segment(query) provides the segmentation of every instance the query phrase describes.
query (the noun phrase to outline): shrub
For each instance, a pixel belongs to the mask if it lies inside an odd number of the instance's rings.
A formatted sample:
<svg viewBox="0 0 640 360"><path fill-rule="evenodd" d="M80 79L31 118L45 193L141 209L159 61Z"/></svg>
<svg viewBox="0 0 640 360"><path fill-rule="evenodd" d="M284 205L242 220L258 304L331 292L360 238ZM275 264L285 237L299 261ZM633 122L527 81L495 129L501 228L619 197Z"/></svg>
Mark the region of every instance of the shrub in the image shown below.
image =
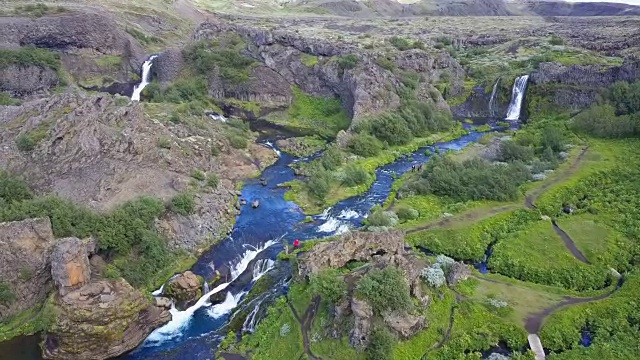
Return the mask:
<svg viewBox="0 0 640 360"><path fill-rule="evenodd" d="M216 188L218 187L219 182L219 178L214 174L210 174L207 179L207 186L208 186L215 189Z"/></svg>
<svg viewBox="0 0 640 360"><path fill-rule="evenodd" d="M158 138L157 145L158 147L166 149L170 149L172 145L170 139L166 138L160 138L159 140Z"/></svg>
<svg viewBox="0 0 640 360"><path fill-rule="evenodd" d="M369 303L377 314L381 314L386 311L400 311L412 309L412 302L409 291L409 287L403 275L401 270L393 267L387 267L383 269L373 269L359 280L356 287L356 294L357 298L365 300Z"/></svg>
<svg viewBox="0 0 640 360"><path fill-rule="evenodd" d="M290 332L291 328L289 324L287 323L286 323L282 325L280 329L280 336L283 337L287 336Z"/></svg>
<svg viewBox="0 0 640 360"><path fill-rule="evenodd" d="M347 54L349 55L344 55L337 58L337 60L339 67L343 70L351 69L355 68L359 60L357 56L353 54Z"/></svg>
<svg viewBox="0 0 640 360"><path fill-rule="evenodd" d="M386 56L380 56L376 59L376 63L381 67L389 71L393 71L394 70L396 66L393 60Z"/></svg>
<svg viewBox="0 0 640 360"><path fill-rule="evenodd" d="M412 44L409 40L396 36L392 36L389 40L392 46L396 48L401 51L407 50L412 48Z"/></svg>
<svg viewBox="0 0 640 360"><path fill-rule="evenodd" d="M346 294L347 287L345 282L336 269L328 269L320 272L309 280L312 291L331 303L336 304L340 303Z"/></svg>
<svg viewBox="0 0 640 360"><path fill-rule="evenodd" d="M21 103L20 100L16 99L13 99L9 94L0 91L0 105L18 105Z"/></svg>
<svg viewBox="0 0 640 360"><path fill-rule="evenodd" d="M307 184L307 189L310 194L316 198L320 200L324 200L331 190L331 186L333 179L331 175L328 171L324 170L315 170L309 177Z"/></svg>
<svg viewBox="0 0 640 360"><path fill-rule="evenodd" d="M392 227L398 224L399 220L397 215L391 211L384 211L381 207L377 206L372 209L369 215L366 220L366 225L373 227Z"/></svg>
<svg viewBox="0 0 640 360"><path fill-rule="evenodd" d="M448 274L455 261L454 259L443 254L441 254L436 257L436 262L434 265L439 268L443 270L445 274Z"/></svg>
<svg viewBox="0 0 640 360"><path fill-rule="evenodd" d="M369 177L368 173L361 167L353 164L349 164L345 169L345 175L343 180L343 184L349 187L360 185L365 183L368 181Z"/></svg>
<svg viewBox="0 0 640 360"><path fill-rule="evenodd" d="M562 45L564 44L564 40L560 37L556 35L552 35L551 39L549 41L550 44L553 45Z"/></svg>
<svg viewBox="0 0 640 360"><path fill-rule="evenodd" d="M180 215L187 216L194 213L195 209L195 202L193 194L184 192L175 196L171 199L170 206L170 210Z"/></svg>
<svg viewBox="0 0 640 360"><path fill-rule="evenodd" d="M0 281L0 304L7 306L11 305L15 300L16 299L15 295L11 290L11 289L8 284L2 281Z"/></svg>
<svg viewBox="0 0 640 360"><path fill-rule="evenodd" d="M197 180L201 181L205 180L206 176L203 172L198 169L193 169L190 176Z"/></svg>
<svg viewBox="0 0 640 360"><path fill-rule="evenodd" d="M360 156L367 157L372 157L378 155L378 154L382 148L382 145L378 139L368 134L364 133L360 133L353 136L349 141L348 145L348 149L353 153Z"/></svg>
<svg viewBox="0 0 640 360"><path fill-rule="evenodd" d="M441 268L435 267L428 267L422 270L421 275L429 285L433 287L438 288L442 286L446 283L446 280L444 272Z"/></svg>
<svg viewBox="0 0 640 360"><path fill-rule="evenodd" d="M231 146L232 147L236 149L243 149L247 148L248 144L248 140L242 135L236 134L232 134L227 137Z"/></svg>
<svg viewBox="0 0 640 360"><path fill-rule="evenodd" d="M33 195L31 191L27 185L21 180L15 177L4 171L0 170L0 199L5 201L7 204L13 202L18 202L31 199Z"/></svg>
<svg viewBox="0 0 640 360"><path fill-rule="evenodd" d="M562 132L558 129L551 127L547 127L542 130L541 146L543 149L549 147L555 152L560 152L565 150L565 140Z"/></svg>
<svg viewBox="0 0 640 360"><path fill-rule="evenodd" d="M221 46L219 42L208 40L204 40L192 45L183 51L183 57L197 72L203 75L208 74L217 68L220 77L229 82L236 84L246 82L249 78L249 71L255 61L241 53L241 38L237 37L230 40L237 45L233 47L227 46Z"/></svg>
<svg viewBox="0 0 640 360"><path fill-rule="evenodd" d="M386 328L382 326L376 326L371 333L369 343L366 350L367 354L367 359L374 360L392 360L392 351L397 341L393 334Z"/></svg>
<svg viewBox="0 0 640 360"><path fill-rule="evenodd" d="M172 112L169 118L169 121L173 122L171 123L176 123L176 124L181 122L180 117L180 116L176 111Z"/></svg>
<svg viewBox="0 0 640 360"><path fill-rule="evenodd" d="M373 135L382 141L386 142L390 145L401 145L406 144L411 141L413 137L405 121L401 117L394 115L388 114L377 118L371 122Z"/></svg>
<svg viewBox="0 0 640 360"><path fill-rule="evenodd" d="M324 152L320 160L320 162L325 169L331 171L335 170L343 164L343 155L337 147L331 147Z"/></svg>
<svg viewBox="0 0 640 360"><path fill-rule="evenodd" d="M404 207L399 207L396 211L396 213L400 221L400 222L404 222L417 219L419 216L419 212L411 207L403 206Z"/></svg>
<svg viewBox="0 0 640 360"><path fill-rule="evenodd" d="M512 141L505 141L501 144L499 160L508 162L521 161L527 163L533 159L534 155L534 149L527 146L523 146L519 145Z"/></svg>
<svg viewBox="0 0 640 360"><path fill-rule="evenodd" d="M4 50L0 49L0 69L1 69L13 64L20 65L32 65L59 70L61 65L58 54L46 49L31 47L25 47L15 50Z"/></svg>
<svg viewBox="0 0 640 360"><path fill-rule="evenodd" d="M25 134L21 134L23 135L19 135L16 139L16 144L19 150L23 152L29 152L35 149L36 143L31 137Z"/></svg>

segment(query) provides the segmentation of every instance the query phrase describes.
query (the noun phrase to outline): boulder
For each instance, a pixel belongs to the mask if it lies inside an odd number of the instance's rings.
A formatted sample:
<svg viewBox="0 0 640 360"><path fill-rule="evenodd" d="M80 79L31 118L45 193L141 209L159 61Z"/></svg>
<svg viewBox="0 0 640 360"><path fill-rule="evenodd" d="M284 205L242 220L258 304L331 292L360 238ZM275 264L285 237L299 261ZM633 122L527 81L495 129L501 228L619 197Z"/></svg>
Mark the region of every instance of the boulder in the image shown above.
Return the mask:
<svg viewBox="0 0 640 360"><path fill-rule="evenodd" d="M165 287L164 292L165 295L169 296L177 301L178 305L183 305L199 298L202 294L202 279L189 270L183 273L170 280Z"/></svg>
<svg viewBox="0 0 640 360"><path fill-rule="evenodd" d="M460 282L466 280L471 276L471 272L468 266L461 262L455 262L451 267L447 275L447 282L450 286L454 286Z"/></svg>
<svg viewBox="0 0 640 360"><path fill-rule="evenodd" d="M0 302L0 320L13 316L23 311L31 308L44 301L51 287L51 273L49 263L49 258L54 245L54 238L49 218L37 218L20 221L0 223L0 284L7 288L12 297L9 301Z"/></svg>
<svg viewBox="0 0 640 360"><path fill-rule="evenodd" d="M171 299L164 297L155 297L154 300L154 305L161 308L170 309L172 305L172 303Z"/></svg>
<svg viewBox="0 0 640 360"><path fill-rule="evenodd" d="M327 268L339 268L345 266L350 260L365 261L371 261L374 256L383 255L391 256L404 254L404 234L402 231L394 230L384 232L351 232L341 235L340 239L329 242L321 242L317 244L309 251L300 257L298 269L300 276L306 276L316 273Z"/></svg>
<svg viewBox="0 0 640 360"><path fill-rule="evenodd" d="M354 324L349 336L349 341L351 345L360 350L364 349L368 344L372 325L373 309L366 301L359 300L354 297L351 301L351 309L354 319Z"/></svg>
<svg viewBox="0 0 640 360"><path fill-rule="evenodd" d="M84 241L74 237L57 240L51 257L51 273L55 284L59 293L63 296L75 289L79 289L88 283L91 277L91 271L89 259L88 246Z"/></svg>
<svg viewBox="0 0 640 360"><path fill-rule="evenodd" d="M79 289L74 290L63 296L56 296L54 304L56 315L55 321L44 335L42 351L44 359L85 360L100 360L118 356L135 348L155 329L171 319L171 315L166 309L152 305L147 297L127 283L124 279L114 281L103 281L93 282Z"/></svg>
<svg viewBox="0 0 640 360"><path fill-rule="evenodd" d="M393 331L402 339L406 339L414 335L425 327L425 318L421 316L412 315L405 312L388 312L383 315L383 320L389 327Z"/></svg>
<svg viewBox="0 0 640 360"><path fill-rule="evenodd" d="M251 205L253 209L254 208L258 208L260 204L259 199L258 201L257 199L253 201Z"/></svg>

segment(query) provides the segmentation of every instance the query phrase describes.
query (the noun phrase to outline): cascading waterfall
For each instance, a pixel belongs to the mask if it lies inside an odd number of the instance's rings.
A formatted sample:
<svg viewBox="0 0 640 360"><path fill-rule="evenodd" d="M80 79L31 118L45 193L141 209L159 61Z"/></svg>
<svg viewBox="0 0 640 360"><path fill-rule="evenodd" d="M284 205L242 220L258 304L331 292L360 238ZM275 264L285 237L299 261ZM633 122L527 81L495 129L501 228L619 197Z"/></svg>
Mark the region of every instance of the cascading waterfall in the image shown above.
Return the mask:
<svg viewBox="0 0 640 360"><path fill-rule="evenodd" d="M506 120L515 121L519 120L521 109L522 100L523 100L529 76L530 75L524 75L517 78L514 83L511 100L508 108Z"/></svg>
<svg viewBox="0 0 640 360"><path fill-rule="evenodd" d="M500 81L499 77L494 84L489 103L489 109L490 115L491 117L495 117L495 112L494 108L496 100L497 94L498 85Z"/></svg>
<svg viewBox="0 0 640 360"><path fill-rule="evenodd" d="M265 146L266 146L272 149L276 154L279 158L281 156L281 152L269 141L267 141L266 143L265 141Z"/></svg>
<svg viewBox="0 0 640 360"><path fill-rule="evenodd" d="M255 329L256 323L256 318L260 307L260 303L254 307L254 308L249 315L248 315L243 324L242 330L243 334L245 332L253 333Z"/></svg>
<svg viewBox="0 0 640 360"><path fill-rule="evenodd" d="M212 307L208 311L209 315L214 318L218 318L222 316L231 312L238 304L240 300L247 292L242 291L235 295L234 295L229 291L226 296L225 301Z"/></svg>
<svg viewBox="0 0 640 360"><path fill-rule="evenodd" d="M210 291L209 284L205 281L204 280L203 289L203 293L205 293L205 294L209 292Z"/></svg>
<svg viewBox="0 0 640 360"><path fill-rule="evenodd" d="M252 281L256 281L266 274L268 271L272 269L275 264L275 261L270 259L260 259L255 262L253 269L253 276Z"/></svg>
<svg viewBox="0 0 640 360"><path fill-rule="evenodd" d="M140 95L143 90L150 82L151 75L150 71L153 64L153 60L158 56L153 54L149 59L144 62L142 66L141 82L137 85L134 88L131 98L132 101L140 101Z"/></svg>

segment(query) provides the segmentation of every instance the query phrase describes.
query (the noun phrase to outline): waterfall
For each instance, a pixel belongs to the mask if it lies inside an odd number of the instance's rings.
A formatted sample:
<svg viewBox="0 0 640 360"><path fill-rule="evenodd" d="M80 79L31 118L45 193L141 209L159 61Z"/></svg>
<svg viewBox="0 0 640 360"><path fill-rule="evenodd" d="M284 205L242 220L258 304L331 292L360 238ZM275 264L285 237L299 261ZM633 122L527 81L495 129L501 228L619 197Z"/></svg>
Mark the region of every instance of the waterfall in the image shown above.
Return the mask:
<svg viewBox="0 0 640 360"><path fill-rule="evenodd" d="M157 55L153 55L143 63L142 67L141 82L135 86L131 98L132 101L140 101L140 97L141 93L146 86L150 83L150 71L153 64L153 60L158 57Z"/></svg>
<svg viewBox="0 0 640 360"><path fill-rule="evenodd" d="M231 292L227 292L225 301L221 303L214 306L207 311L209 315L214 318L218 318L222 316L231 312L238 304L240 300L247 292L242 291L235 295L234 296Z"/></svg>
<svg viewBox="0 0 640 360"><path fill-rule="evenodd" d="M205 294L209 292L210 290L209 285L205 279L203 286L203 294Z"/></svg>
<svg viewBox="0 0 640 360"><path fill-rule="evenodd" d="M272 149L276 154L279 158L281 156L281 152L269 141L266 141L264 145Z"/></svg>
<svg viewBox="0 0 640 360"><path fill-rule="evenodd" d="M494 84L489 103L489 109L490 115L491 117L495 117L495 112L494 108L496 100L498 86L500 79L499 77Z"/></svg>
<svg viewBox="0 0 640 360"><path fill-rule="evenodd" d="M162 284L160 288L152 292L153 297L154 296L158 296L162 295L164 288L164 284Z"/></svg>
<svg viewBox="0 0 640 360"><path fill-rule="evenodd" d="M242 332L247 332L251 333L255 330L257 313L258 313L259 309L259 304L254 307L254 308L244 321L242 329Z"/></svg>
<svg viewBox="0 0 640 360"><path fill-rule="evenodd" d="M256 281L266 274L268 271L272 269L275 264L274 260L268 259L260 259L255 262L253 269L253 276L252 281Z"/></svg>
<svg viewBox="0 0 640 360"><path fill-rule="evenodd" d="M519 77L515 80L512 92L512 97L508 108L506 120L516 121L519 120L521 109L522 100L523 100L526 89L527 83L529 77L528 75L524 75Z"/></svg>

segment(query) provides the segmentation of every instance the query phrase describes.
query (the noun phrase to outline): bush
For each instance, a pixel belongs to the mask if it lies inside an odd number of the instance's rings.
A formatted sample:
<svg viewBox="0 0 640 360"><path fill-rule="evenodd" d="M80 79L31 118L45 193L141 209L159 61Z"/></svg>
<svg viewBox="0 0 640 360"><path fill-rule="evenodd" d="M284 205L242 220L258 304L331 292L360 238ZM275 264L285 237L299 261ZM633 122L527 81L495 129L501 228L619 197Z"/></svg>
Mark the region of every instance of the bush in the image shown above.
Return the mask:
<svg viewBox="0 0 640 360"><path fill-rule="evenodd" d="M337 147L331 147L325 151L320 159L320 162L325 169L331 171L338 169L343 163L343 155Z"/></svg>
<svg viewBox="0 0 640 360"><path fill-rule="evenodd" d="M482 159L476 158L461 162L457 162L448 157L432 157L421 174L420 178L408 180L400 189L400 193L412 193L420 195L426 195L431 194L448 197L456 201L481 200L496 200L501 201L514 200L519 196L518 187L529 179L531 175L529 170L521 162L517 161L504 165L498 164L494 165Z"/></svg>
<svg viewBox="0 0 640 360"><path fill-rule="evenodd" d="M180 116L176 111L172 112L169 118L169 121L176 124L181 122L180 117Z"/></svg>
<svg viewBox="0 0 640 360"><path fill-rule="evenodd" d="M560 37L556 35L552 35L551 39L549 41L550 44L553 45L562 45L564 44L564 40Z"/></svg>
<svg viewBox="0 0 640 360"><path fill-rule="evenodd" d="M246 82L249 78L249 72L255 62L254 60L242 54L242 41L239 36L228 40L236 44L234 47L221 45L219 41L203 40L187 48L183 52L183 56L187 63L191 65L200 75L208 75L217 68L219 76L229 82L235 84Z"/></svg>
<svg viewBox="0 0 640 360"><path fill-rule="evenodd" d="M591 108L582 112L575 117L571 125L575 131L589 134L600 137L614 138L637 137L640 133L640 113L636 113L631 115L626 115L616 116L616 110L612 105L606 104L604 105L592 106Z"/></svg>
<svg viewBox="0 0 640 360"><path fill-rule="evenodd" d="M181 193L172 198L170 204L170 210L179 215L187 216L194 213L195 209L195 200L193 194L184 192L186 193Z"/></svg>
<svg viewBox="0 0 640 360"><path fill-rule="evenodd" d="M393 46L399 50L402 51L410 49L412 44L409 40L396 36L392 36L389 40L392 46Z"/></svg>
<svg viewBox="0 0 640 360"><path fill-rule="evenodd" d="M409 287L405 279L401 270L393 267L387 267L383 269L373 269L359 280L356 287L356 297L360 299L365 300L371 305L376 314L381 314L386 311L403 311L412 309L412 302L409 291Z"/></svg>
<svg viewBox="0 0 640 360"><path fill-rule="evenodd" d="M337 58L337 60L339 67L343 70L351 69L355 68L359 60L357 56L353 54L349 54L347 55L341 56Z"/></svg>
<svg viewBox="0 0 640 360"><path fill-rule="evenodd" d="M379 139L391 145L402 145L406 144L412 140L413 136L404 120L400 117L395 115L387 114L373 120L371 124L373 135Z"/></svg>
<svg viewBox="0 0 640 360"><path fill-rule="evenodd" d="M376 63L381 67L389 71L393 71L394 70L396 66L393 60L388 57L384 56L381 56L376 59Z"/></svg>
<svg viewBox="0 0 640 360"><path fill-rule="evenodd" d="M541 146L543 149L549 147L555 152L560 152L565 150L566 146L565 139L562 133L559 129L551 127L547 127L542 130Z"/></svg>
<svg viewBox="0 0 640 360"><path fill-rule="evenodd" d="M367 354L367 359L372 360L392 360L392 351L397 341L393 334L391 334L387 328L380 326L376 326L371 333L369 343L366 350Z"/></svg>
<svg viewBox="0 0 640 360"><path fill-rule="evenodd" d="M9 94L0 91L0 105L18 105L22 102L21 101L17 99L13 99Z"/></svg>
<svg viewBox="0 0 640 360"><path fill-rule="evenodd" d="M203 172L198 169L193 169L191 173L191 177L195 179L200 181L204 181L206 177L206 176Z"/></svg>
<svg viewBox="0 0 640 360"><path fill-rule="evenodd" d="M396 213L400 221L400 222L404 222L417 219L419 216L419 212L411 207L403 206L404 207L399 207L396 211Z"/></svg>
<svg viewBox="0 0 640 360"><path fill-rule="evenodd" d="M534 149L527 146L523 146L519 145L512 141L505 141L501 144L499 160L508 162L521 161L527 163L533 159L534 155Z"/></svg>
<svg viewBox="0 0 640 360"><path fill-rule="evenodd" d="M343 181L343 185L350 187L360 185L365 183L369 180L369 176L367 172L361 167L353 164L349 164L345 169L345 175Z"/></svg>
<svg viewBox="0 0 640 360"><path fill-rule="evenodd" d="M21 180L15 177L4 171L0 170L0 200L2 200L8 204L14 202L18 202L31 199L33 195L31 191L27 185Z"/></svg>
<svg viewBox="0 0 640 360"><path fill-rule="evenodd" d="M4 305L5 306L9 306L14 302L16 298L14 293L11 290L8 284L2 281L0 281L0 304Z"/></svg>
<svg viewBox="0 0 640 360"><path fill-rule="evenodd" d="M332 269L322 271L316 275L311 277L310 282L311 289L314 293L320 295L325 300L333 304L339 304L346 294L347 290L346 283L337 270Z"/></svg>
<svg viewBox="0 0 640 360"><path fill-rule="evenodd" d="M313 196L319 200L324 200L331 190L331 186L333 179L331 175L328 171L324 170L315 170L309 177L307 184L307 191Z"/></svg>
<svg viewBox="0 0 640 360"><path fill-rule="evenodd" d="M353 136L349 141L348 145L348 149L354 154L365 157L372 157L377 155L382 149L382 145L378 139L368 134L364 133L360 133Z"/></svg>
<svg viewBox="0 0 640 360"><path fill-rule="evenodd" d="M170 139L166 138L160 138L159 140L158 138L157 145L158 147L166 149L170 149L172 145Z"/></svg>
<svg viewBox="0 0 640 360"><path fill-rule="evenodd" d="M23 152L29 152L35 149L36 143L31 137L25 134L21 134L23 135L19 135L16 139L16 145L19 150Z"/></svg>
<svg viewBox="0 0 640 360"><path fill-rule="evenodd" d="M441 268L437 267L428 267L422 270L421 275L429 285L433 287L438 288L442 286L446 283L446 280L444 272Z"/></svg>
<svg viewBox="0 0 640 360"><path fill-rule="evenodd" d="M384 211L381 207L377 206L372 209L369 215L366 220L366 224L371 227L392 227L398 224L399 220L398 216L394 212L390 211Z"/></svg>
<svg viewBox="0 0 640 360"><path fill-rule="evenodd" d="M0 69L1 69L13 64L18 65L33 65L45 68L50 68L55 70L59 70L61 65L58 54L46 49L31 47L26 47L15 50L4 50L0 49Z"/></svg>
<svg viewBox="0 0 640 360"><path fill-rule="evenodd" d="M248 140L242 135L236 134L232 134L227 137L231 146L232 147L236 149L243 149L247 148L248 144Z"/></svg>
<svg viewBox="0 0 640 360"><path fill-rule="evenodd" d="M219 178L214 174L210 174L207 179L207 186L208 186L215 189L216 188L218 187L219 182Z"/></svg>

